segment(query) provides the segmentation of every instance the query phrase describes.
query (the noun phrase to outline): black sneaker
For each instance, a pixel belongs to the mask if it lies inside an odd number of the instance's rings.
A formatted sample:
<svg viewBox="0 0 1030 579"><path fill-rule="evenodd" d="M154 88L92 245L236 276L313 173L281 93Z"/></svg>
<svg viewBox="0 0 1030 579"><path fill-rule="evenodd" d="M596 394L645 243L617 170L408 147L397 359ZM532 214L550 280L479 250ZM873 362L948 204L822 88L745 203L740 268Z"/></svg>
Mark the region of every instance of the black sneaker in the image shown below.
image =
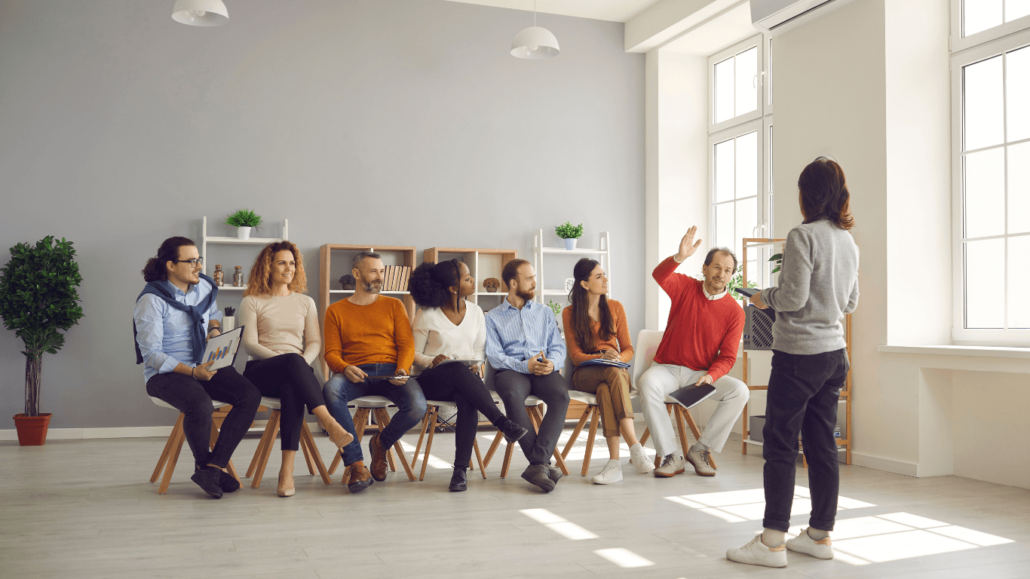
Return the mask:
<svg viewBox="0 0 1030 579"><path fill-rule="evenodd" d="M449 491L454 492L461 492L467 490L467 467L454 467L452 477L450 481Z"/></svg>
<svg viewBox="0 0 1030 579"><path fill-rule="evenodd" d="M214 498L219 499L223 496L223 491L219 484L220 474L223 474L220 469L205 466L197 470L190 479L199 486L209 495Z"/></svg>
<svg viewBox="0 0 1030 579"><path fill-rule="evenodd" d="M235 492L241 488L240 482L226 472L219 470L220 475L218 483L223 492L228 493Z"/></svg>
<svg viewBox="0 0 1030 579"><path fill-rule="evenodd" d="M509 419L504 417L497 426L499 431L503 434L505 440L509 445L516 442L528 433L528 430L520 425Z"/></svg>

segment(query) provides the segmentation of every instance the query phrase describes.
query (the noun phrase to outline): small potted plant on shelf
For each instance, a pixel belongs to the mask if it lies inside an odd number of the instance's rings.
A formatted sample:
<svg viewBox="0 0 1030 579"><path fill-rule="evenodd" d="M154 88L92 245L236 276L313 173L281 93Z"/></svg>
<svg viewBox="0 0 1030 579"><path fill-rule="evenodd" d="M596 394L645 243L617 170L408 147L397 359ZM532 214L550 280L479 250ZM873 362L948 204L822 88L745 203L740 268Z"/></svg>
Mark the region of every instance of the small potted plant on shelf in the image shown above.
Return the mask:
<svg viewBox="0 0 1030 579"><path fill-rule="evenodd" d="M76 260L72 242L47 236L33 247L26 243L20 243L10 249L11 259L0 271L0 315L6 328L15 332L25 345L26 368L25 373L25 413L14 415L20 445L44 445L51 415L39 413L42 355L46 353L55 354L64 344L63 333L78 323L83 316L77 289L82 280Z"/></svg>
<svg viewBox="0 0 1030 579"><path fill-rule="evenodd" d="M339 282L343 290L354 290L356 286L356 280L353 275L349 274L345 274L339 278Z"/></svg>
<svg viewBox="0 0 1030 579"><path fill-rule="evenodd" d="M564 336L564 329L561 317L563 308L561 304L557 303L552 300L548 300L548 306L554 314L558 323L558 326Z"/></svg>
<svg viewBox="0 0 1030 579"><path fill-rule="evenodd" d="M498 291L501 286L501 282L496 278L490 278L484 279L483 285L487 292L494 293Z"/></svg>
<svg viewBox="0 0 1030 579"><path fill-rule="evenodd" d="M583 225L582 223L576 226L573 225L568 221L563 224L556 226L555 230L557 235L561 238L565 240L566 248L568 250L575 250L578 238L582 237L583 231Z"/></svg>
<svg viewBox="0 0 1030 579"><path fill-rule="evenodd" d="M262 218L253 211L248 209L241 209L227 216L225 224L236 227L238 239L247 240L250 236L251 229L259 227L262 222Z"/></svg>

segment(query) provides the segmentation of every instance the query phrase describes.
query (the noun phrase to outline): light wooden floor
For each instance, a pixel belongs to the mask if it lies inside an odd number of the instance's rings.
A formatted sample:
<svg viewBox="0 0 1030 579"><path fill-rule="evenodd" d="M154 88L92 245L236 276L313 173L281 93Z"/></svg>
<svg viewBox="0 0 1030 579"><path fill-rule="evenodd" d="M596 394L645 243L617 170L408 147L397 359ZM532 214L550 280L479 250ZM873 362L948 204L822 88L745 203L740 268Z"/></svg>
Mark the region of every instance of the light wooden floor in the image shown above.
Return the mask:
<svg viewBox="0 0 1030 579"><path fill-rule="evenodd" d="M725 561L725 549L745 543L761 528L762 458L739 455L739 436L718 458L719 476L705 480L691 473L666 480L635 474L623 458L625 481L603 488L578 475L582 453L570 457L571 474L550 494L539 493L518 477L527 463L519 451L508 479L499 480L500 456L491 464L485 481L475 472L466 493L447 493L450 469L429 467L425 482L408 482L401 471L358 495L349 495L336 474L331 488L306 473L302 458L297 458L297 496L286 500L275 497L278 443L260 490L245 488L220 500L208 499L189 479L191 464L186 447L167 496L157 496L157 485L146 482L161 451L164 439L53 441L42 447L21 448L14 443L0 443L0 578L278 577L331 579L361 577L660 577L881 578L943 579L981 577L1001 579L1030 577L1030 491L953 477L916 479L855 467L842 467L841 506L835 538L839 559L827 563L791 553L787 569L775 570L744 566ZM453 457L453 435L437 435L431 465L447 467ZM244 472L257 443L257 436L247 438L235 455L236 467ZM591 470L596 473L608 456L599 437ZM315 438L328 464L332 448L326 437ZM792 524L804 525L808 517L799 513ZM484 452L492 433L481 432ZM799 493L807 485L801 472Z"/></svg>

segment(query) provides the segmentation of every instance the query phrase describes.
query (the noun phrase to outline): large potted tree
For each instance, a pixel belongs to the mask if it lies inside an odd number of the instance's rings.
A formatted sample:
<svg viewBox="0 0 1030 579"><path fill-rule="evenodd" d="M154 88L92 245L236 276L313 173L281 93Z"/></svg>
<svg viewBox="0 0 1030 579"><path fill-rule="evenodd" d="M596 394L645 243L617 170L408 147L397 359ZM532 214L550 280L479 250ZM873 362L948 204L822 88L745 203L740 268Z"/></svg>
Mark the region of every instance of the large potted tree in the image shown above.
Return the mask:
<svg viewBox="0 0 1030 579"><path fill-rule="evenodd" d="M48 236L32 246L26 243L20 243L11 248L11 259L0 271L0 314L6 329L13 330L25 344L25 412L14 416L20 445L44 445L51 414L39 414L42 357L44 353L55 354L64 344L63 332L76 325L83 315L77 290L82 281L72 242Z"/></svg>

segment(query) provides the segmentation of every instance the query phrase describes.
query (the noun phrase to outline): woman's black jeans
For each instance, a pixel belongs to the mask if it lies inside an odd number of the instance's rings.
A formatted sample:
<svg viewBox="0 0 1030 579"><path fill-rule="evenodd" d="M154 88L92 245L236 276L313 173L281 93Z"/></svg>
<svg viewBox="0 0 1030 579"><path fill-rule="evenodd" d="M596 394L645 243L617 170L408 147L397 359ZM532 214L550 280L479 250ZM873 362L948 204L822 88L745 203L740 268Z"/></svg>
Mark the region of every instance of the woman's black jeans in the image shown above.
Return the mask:
<svg viewBox="0 0 1030 579"><path fill-rule="evenodd" d="M243 375L258 388L262 396L280 399L281 433L281 450L286 451L297 451L305 418L304 409L306 405L309 412L318 407L325 405L322 388L314 374L313 369L300 354L288 353L265 359L248 361Z"/></svg>
<svg viewBox="0 0 1030 579"><path fill-rule="evenodd" d="M763 527L784 532L788 531L795 486L796 459L799 451L798 438L800 432L807 462L812 509L809 525L817 530L832 531L834 527L839 487L838 452L834 434L840 390L844 387L850 366L845 349L813 355L794 355L774 350L767 400L763 453L765 458L764 481L766 504Z"/></svg>
<svg viewBox="0 0 1030 579"><path fill-rule="evenodd" d="M481 411L486 418L495 424L504 417L482 380L462 363L451 363L428 369L418 375L418 380L426 399L455 402L457 410L454 467L468 467L471 458L478 426L478 415Z"/></svg>
<svg viewBox="0 0 1030 579"><path fill-rule="evenodd" d="M167 402L185 415L183 425L185 438L194 456L195 463L199 468L211 463L225 469L233 453L252 423L261 399L259 390L230 365L218 370L211 380L204 382L195 380L189 376L172 372L154 375L146 384L148 394ZM212 400L228 403L232 406L223 423L214 449L209 450L213 407Z"/></svg>

